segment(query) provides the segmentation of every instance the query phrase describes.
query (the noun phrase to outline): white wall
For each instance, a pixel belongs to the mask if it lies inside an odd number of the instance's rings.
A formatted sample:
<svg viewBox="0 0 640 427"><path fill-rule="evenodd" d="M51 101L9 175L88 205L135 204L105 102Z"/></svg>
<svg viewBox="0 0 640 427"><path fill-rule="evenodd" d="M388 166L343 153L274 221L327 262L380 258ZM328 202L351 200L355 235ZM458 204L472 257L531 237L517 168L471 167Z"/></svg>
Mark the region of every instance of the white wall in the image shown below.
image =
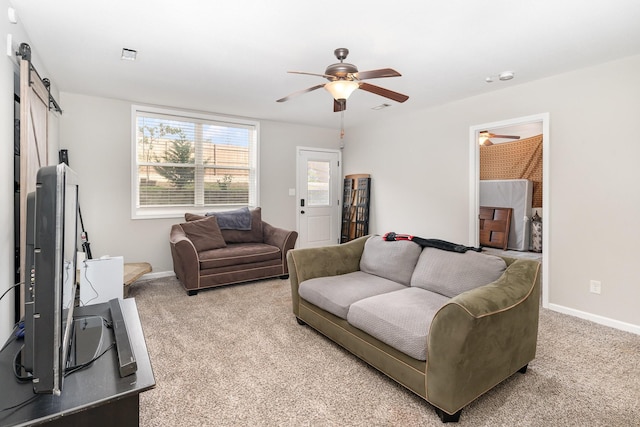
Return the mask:
<svg viewBox="0 0 640 427"><path fill-rule="evenodd" d="M640 55L584 69L474 97L402 117L398 116L348 131L344 153L345 173L372 173L372 201L371 232L394 231L464 243L468 241L469 151L469 126L550 112L550 218L545 219L552 233L545 249L549 251L550 301L553 308L607 323L640 333L640 283L637 265L640 236L640 192L636 188L640 178L640 145L637 127L640 114ZM589 279L601 280L602 295L589 294Z"/></svg>
<svg viewBox="0 0 640 427"><path fill-rule="evenodd" d="M163 219L132 220L130 203L131 197L131 102L69 93L61 93L61 102L64 112L60 120L60 146L69 150L70 165L80 176L80 202L85 227L89 235L93 256L110 255L122 255L126 262L150 261L154 272L165 272L173 270L168 240L171 225L183 221L179 218ZM337 131L333 130L262 121L260 141L260 194L263 219L273 225L295 230L295 198L288 195L288 188L295 188L295 149L297 145L338 148Z"/></svg>

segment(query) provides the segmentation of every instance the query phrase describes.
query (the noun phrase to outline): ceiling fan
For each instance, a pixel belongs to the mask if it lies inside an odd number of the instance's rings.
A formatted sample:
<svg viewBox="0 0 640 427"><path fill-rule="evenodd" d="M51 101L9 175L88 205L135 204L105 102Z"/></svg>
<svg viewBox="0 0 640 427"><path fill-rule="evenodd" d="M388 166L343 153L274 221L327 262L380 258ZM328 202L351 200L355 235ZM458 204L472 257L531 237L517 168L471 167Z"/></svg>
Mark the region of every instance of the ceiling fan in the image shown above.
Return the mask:
<svg viewBox="0 0 640 427"><path fill-rule="evenodd" d="M359 72L355 65L343 62L348 57L349 50L345 48L339 48L334 51L335 56L340 62L328 66L323 74L294 71L287 71L290 73L312 75L326 78L329 82L310 87L296 92L277 100L277 102L284 102L296 96L322 88L324 88L331 93L334 99L334 112L338 112L346 110L346 101L353 91L359 89L394 100L401 103L406 101L409 97L405 95L371 84L361 81L363 80L387 77L397 77L402 75L400 73L390 68L381 69Z"/></svg>
<svg viewBox="0 0 640 427"><path fill-rule="evenodd" d="M485 146L489 146L493 145L493 142L489 139L491 138L514 139L520 139L520 136L512 135L500 135L491 133L487 131L482 131L478 133L479 139L479 141L480 145Z"/></svg>

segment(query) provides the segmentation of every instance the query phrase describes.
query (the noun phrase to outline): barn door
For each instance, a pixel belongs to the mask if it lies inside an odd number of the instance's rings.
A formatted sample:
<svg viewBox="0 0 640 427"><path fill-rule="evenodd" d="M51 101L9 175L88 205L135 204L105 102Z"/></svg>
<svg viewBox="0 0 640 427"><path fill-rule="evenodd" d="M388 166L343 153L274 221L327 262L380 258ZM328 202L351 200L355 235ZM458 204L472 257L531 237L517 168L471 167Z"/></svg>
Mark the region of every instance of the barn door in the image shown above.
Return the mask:
<svg viewBox="0 0 640 427"><path fill-rule="evenodd" d="M22 59L20 64L20 207L20 281L24 284L26 269L25 263L26 235L26 199L29 192L35 191L37 170L41 167L49 165L48 154L49 91L29 60ZM22 289L20 306L23 307L24 299L24 290Z"/></svg>

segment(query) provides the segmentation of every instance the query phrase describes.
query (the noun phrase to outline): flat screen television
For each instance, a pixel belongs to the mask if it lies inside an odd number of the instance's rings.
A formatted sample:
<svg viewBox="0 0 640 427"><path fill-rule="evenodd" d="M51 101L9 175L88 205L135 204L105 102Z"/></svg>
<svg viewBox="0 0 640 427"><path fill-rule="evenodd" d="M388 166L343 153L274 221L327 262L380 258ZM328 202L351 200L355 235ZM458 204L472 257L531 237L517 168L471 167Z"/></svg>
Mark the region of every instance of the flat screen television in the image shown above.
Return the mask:
<svg viewBox="0 0 640 427"><path fill-rule="evenodd" d="M27 199L27 252L26 256L27 282L25 300L25 343L23 354L25 369L31 373L34 392L60 394L62 386L73 333L73 314L77 290L76 269L78 241L78 176L66 165L62 163L55 166L42 167L37 173L35 194L30 194Z"/></svg>

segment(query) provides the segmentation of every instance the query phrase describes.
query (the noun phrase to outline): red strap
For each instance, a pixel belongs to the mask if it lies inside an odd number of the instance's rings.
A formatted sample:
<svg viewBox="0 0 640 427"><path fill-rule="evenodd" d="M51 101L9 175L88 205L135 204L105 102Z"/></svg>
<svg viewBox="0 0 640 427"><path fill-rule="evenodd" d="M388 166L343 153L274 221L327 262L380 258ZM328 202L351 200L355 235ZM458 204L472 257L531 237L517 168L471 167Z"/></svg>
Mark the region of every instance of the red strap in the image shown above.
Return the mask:
<svg viewBox="0 0 640 427"><path fill-rule="evenodd" d="M414 236L406 234L396 234L395 239L398 240L412 240Z"/></svg>
<svg viewBox="0 0 640 427"><path fill-rule="evenodd" d="M397 234L394 232L387 232L381 237L386 241L391 241L408 240L412 240L414 236L406 234Z"/></svg>

